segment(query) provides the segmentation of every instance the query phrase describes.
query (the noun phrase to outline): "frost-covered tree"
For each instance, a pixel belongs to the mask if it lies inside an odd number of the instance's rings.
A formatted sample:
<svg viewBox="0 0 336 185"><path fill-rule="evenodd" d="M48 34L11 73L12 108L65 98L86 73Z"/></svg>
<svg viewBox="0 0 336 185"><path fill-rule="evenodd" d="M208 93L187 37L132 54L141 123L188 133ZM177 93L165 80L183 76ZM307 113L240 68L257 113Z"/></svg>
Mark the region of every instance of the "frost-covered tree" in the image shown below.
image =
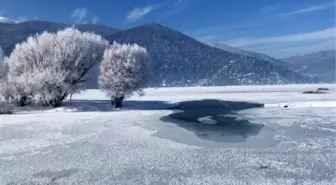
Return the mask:
<svg viewBox="0 0 336 185"><path fill-rule="evenodd" d="M136 44L131 45L129 44L119 44L115 42L114 44L105 50L104 54L103 59L100 65L100 69L99 84L101 89L110 97L116 108L121 107L122 102L124 98L131 95L135 92L142 93L142 88L146 87L149 71L149 57L145 48L141 47Z"/></svg>
<svg viewBox="0 0 336 185"><path fill-rule="evenodd" d="M11 114L12 112L12 106L6 101L0 99L0 115L3 114Z"/></svg>
<svg viewBox="0 0 336 185"><path fill-rule="evenodd" d="M0 46L0 102L3 97L4 97L4 92L3 94L4 90L3 89L5 88L4 83L5 83L5 79L7 72L7 68L5 64L4 59L2 48Z"/></svg>
<svg viewBox="0 0 336 185"><path fill-rule="evenodd" d="M8 68L6 63L5 62L3 53L1 47L0 50L0 100L3 99L8 99L8 94L9 88L7 84L7 74Z"/></svg>
<svg viewBox="0 0 336 185"><path fill-rule="evenodd" d="M4 61L4 56L1 46L0 48L0 81L4 79L7 73L7 67Z"/></svg>
<svg viewBox="0 0 336 185"><path fill-rule="evenodd" d="M7 92L8 90L7 83L7 66L4 60L4 56L1 47L0 48L0 114L8 114L12 113L12 107L7 100L8 100Z"/></svg>
<svg viewBox="0 0 336 185"><path fill-rule="evenodd" d="M87 75L90 69L102 59L103 52L108 45L108 42L100 36L93 33L83 32L73 28L67 28L56 33L52 33L44 32L41 34L29 37L25 42L16 45L13 51L7 60L8 66L8 81L14 88L14 92L13 99L19 102L25 101L30 96L38 95L44 105L59 106L64 99L70 94L80 91L84 82L88 79Z"/></svg>

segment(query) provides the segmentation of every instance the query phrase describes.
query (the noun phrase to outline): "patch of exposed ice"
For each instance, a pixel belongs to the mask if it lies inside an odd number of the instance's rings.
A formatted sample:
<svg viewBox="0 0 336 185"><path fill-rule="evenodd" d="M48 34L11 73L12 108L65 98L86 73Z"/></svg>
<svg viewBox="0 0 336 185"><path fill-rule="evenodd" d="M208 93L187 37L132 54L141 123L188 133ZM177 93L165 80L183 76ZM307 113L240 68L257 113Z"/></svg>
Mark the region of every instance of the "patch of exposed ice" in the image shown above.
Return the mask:
<svg viewBox="0 0 336 185"><path fill-rule="evenodd" d="M205 116L207 117L202 117L197 119L198 121L204 124L210 124L211 125L219 123L217 122L219 121L214 120L212 116Z"/></svg>

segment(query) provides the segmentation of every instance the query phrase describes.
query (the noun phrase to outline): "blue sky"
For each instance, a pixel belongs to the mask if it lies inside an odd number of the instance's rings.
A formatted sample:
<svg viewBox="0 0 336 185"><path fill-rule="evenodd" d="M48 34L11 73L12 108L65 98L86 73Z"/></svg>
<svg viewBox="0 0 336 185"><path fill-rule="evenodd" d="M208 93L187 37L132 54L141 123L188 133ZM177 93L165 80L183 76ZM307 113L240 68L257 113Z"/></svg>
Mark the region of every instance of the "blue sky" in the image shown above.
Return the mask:
<svg viewBox="0 0 336 185"><path fill-rule="evenodd" d="M335 49L335 0L161 0L47 0L0 0L0 16L22 21L35 19L69 23L97 23L121 29L125 29L147 23L156 22L185 33L197 39L207 41L214 41L245 49L264 53L279 58L327 49Z"/></svg>

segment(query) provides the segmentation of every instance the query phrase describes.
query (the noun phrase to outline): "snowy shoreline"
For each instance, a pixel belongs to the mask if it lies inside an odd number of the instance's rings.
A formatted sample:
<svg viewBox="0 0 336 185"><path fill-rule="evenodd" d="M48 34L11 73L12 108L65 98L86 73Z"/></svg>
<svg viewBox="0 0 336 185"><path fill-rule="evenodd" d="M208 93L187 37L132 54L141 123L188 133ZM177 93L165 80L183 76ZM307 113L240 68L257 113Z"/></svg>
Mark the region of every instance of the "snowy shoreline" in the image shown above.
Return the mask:
<svg viewBox="0 0 336 185"><path fill-rule="evenodd" d="M336 159L335 86L331 85L322 85L286 86L249 87L208 87L145 89L146 96L134 96L126 101L124 109L116 110L112 107L108 98L100 90L88 90L73 96L71 102L65 102L64 106L56 109L19 111L14 115L0 115L0 172L0 184L48 184L52 179L59 184L86 184L101 185L113 183L120 184L226 184L321 184L325 185L334 184L336 168L334 163ZM227 112L226 110L245 102L265 104L265 108L254 108ZM200 101L197 105L192 103L188 110L175 111L168 108L180 102L195 102ZM319 87L326 87L330 89L328 94L301 94L305 90L315 89ZM166 116L179 120L178 122L162 120ZM281 107L288 104L288 108ZM262 91L268 89L267 93Z"/></svg>

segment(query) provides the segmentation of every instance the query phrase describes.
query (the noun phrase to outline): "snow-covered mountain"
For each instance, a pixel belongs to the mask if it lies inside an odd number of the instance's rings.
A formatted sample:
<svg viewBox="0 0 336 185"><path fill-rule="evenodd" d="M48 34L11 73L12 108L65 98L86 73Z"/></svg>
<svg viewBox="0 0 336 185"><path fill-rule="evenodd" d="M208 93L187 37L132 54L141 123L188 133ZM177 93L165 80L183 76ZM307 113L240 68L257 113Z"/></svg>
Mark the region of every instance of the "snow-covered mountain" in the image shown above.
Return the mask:
<svg viewBox="0 0 336 185"><path fill-rule="evenodd" d="M0 17L0 23L9 23L13 24L17 22L15 21L5 17Z"/></svg>
<svg viewBox="0 0 336 185"><path fill-rule="evenodd" d="M84 24L86 25L74 25L79 29L83 31L92 31L100 34L111 42L116 41L122 43L136 43L147 48L152 59L153 67L153 72L150 84L152 86L179 86L202 85L223 85L246 84L266 84L289 83L296 83L309 82L307 78L280 65L276 65L269 61L249 55L225 51L202 43L182 33L163 26L158 24L149 24L140 26L126 30L119 30L101 25ZM5 54L9 54L14 47L16 43L21 42L31 35L45 31L54 32L69 25L44 21L29 21L15 24L8 24L0 23L0 46L3 47ZM86 87L91 88L97 88L98 65L91 73L92 78Z"/></svg>
<svg viewBox="0 0 336 185"><path fill-rule="evenodd" d="M243 55L238 53L234 53L215 48L202 43L182 33L163 26L158 24L148 24L118 32L108 37L110 41L114 40L123 43L137 43L147 48L153 60L153 69L155 69L152 80L152 85L157 86L161 85L172 86L197 85L222 85L245 84L262 84L289 83L306 82L306 78L297 73L283 67L262 59L248 55Z"/></svg>
<svg viewBox="0 0 336 185"><path fill-rule="evenodd" d="M247 55L255 57L260 59L265 60L272 63L276 65L279 65L283 67L288 68L289 66L287 63L281 60L277 59L274 58L265 54L260 53L246 50L239 48L234 47L224 44L217 42L206 41L205 43L213 47L215 47L222 50L243 55Z"/></svg>
<svg viewBox="0 0 336 185"><path fill-rule="evenodd" d="M335 59L336 61L335 54L335 50L328 50L324 51L321 51L313 53L306 54L292 57L283 59L283 61L284 61L291 65L292 70L299 72L308 76L317 77L321 79L326 82L335 82Z"/></svg>

